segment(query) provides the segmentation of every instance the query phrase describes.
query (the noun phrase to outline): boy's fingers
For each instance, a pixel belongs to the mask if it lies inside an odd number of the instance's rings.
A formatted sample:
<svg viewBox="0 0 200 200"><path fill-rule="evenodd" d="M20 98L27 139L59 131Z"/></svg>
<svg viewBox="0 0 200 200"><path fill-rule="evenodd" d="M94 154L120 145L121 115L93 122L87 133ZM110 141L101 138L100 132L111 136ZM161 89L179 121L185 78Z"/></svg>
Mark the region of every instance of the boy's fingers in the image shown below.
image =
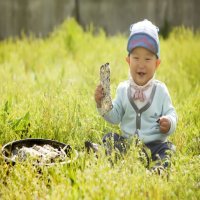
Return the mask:
<svg viewBox="0 0 200 200"><path fill-rule="evenodd" d="M104 97L105 93L104 95L104 90L102 86L100 84L100 88L99 86L98 90Z"/></svg>
<svg viewBox="0 0 200 200"><path fill-rule="evenodd" d="M166 133L168 132L170 128L169 124L167 120L163 120L161 121L160 122L160 128L161 132Z"/></svg>
<svg viewBox="0 0 200 200"><path fill-rule="evenodd" d="M105 95L103 89L104 88L100 85L98 85L95 92L95 97L96 101L100 101Z"/></svg>
<svg viewBox="0 0 200 200"><path fill-rule="evenodd" d="M96 89L96 90L101 91L103 91L103 87L100 85L98 85Z"/></svg>
<svg viewBox="0 0 200 200"><path fill-rule="evenodd" d="M163 128L164 129L168 127L168 123L165 121L161 122L160 123L160 128Z"/></svg>
<svg viewBox="0 0 200 200"><path fill-rule="evenodd" d="M160 126L164 126L168 125L167 121L160 121Z"/></svg>

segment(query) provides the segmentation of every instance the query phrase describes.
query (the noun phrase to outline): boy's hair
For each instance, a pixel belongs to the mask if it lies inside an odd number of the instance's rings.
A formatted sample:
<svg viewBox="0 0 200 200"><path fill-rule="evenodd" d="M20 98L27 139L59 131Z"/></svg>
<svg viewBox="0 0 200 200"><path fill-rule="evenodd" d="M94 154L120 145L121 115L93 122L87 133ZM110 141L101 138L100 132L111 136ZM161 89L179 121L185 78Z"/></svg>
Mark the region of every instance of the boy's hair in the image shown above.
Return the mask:
<svg viewBox="0 0 200 200"><path fill-rule="evenodd" d="M149 50L154 53L157 57L158 59L160 56L160 51L159 42L158 31L159 31L158 27L157 27L149 21L145 19L146 20L141 21L131 25L130 28L130 35L128 40L127 49L128 53L130 54L134 48L139 47L143 47Z"/></svg>

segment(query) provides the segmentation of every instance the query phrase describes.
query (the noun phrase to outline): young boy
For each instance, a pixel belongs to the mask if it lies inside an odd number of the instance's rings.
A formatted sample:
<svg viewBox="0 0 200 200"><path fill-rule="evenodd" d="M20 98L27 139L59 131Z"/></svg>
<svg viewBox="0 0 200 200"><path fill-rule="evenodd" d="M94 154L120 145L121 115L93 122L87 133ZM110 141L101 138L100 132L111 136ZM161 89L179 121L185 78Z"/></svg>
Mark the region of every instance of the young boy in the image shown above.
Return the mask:
<svg viewBox="0 0 200 200"><path fill-rule="evenodd" d="M153 162L154 161L159 160L163 160L167 157L168 151L172 151L174 149L174 145L167 141L167 137L175 131L177 122L177 116L174 108L167 88L165 84L155 79L155 73L159 66L160 62L160 51L158 33L158 28L149 21L145 20L134 24L130 28L130 34L127 46L128 55L126 59L129 66L130 72L129 80L126 80L118 85L116 97L112 102L113 105L110 111L109 111L103 116L105 120L113 124L119 124L122 132L122 136L115 133L106 134L103 138L104 144L109 139L113 139L115 148L122 152L123 150L122 145L124 141L131 139L136 134L146 147L150 149ZM95 100L99 111L101 111L101 101L104 96L102 85L98 85L95 92ZM167 167L167 162L162 166Z"/></svg>

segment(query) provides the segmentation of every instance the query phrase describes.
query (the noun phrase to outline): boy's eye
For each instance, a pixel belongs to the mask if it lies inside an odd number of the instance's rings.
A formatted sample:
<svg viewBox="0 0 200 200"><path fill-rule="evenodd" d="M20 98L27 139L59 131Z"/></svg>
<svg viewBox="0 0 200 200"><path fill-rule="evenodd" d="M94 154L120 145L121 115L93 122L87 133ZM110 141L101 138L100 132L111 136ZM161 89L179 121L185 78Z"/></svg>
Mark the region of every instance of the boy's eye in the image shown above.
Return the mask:
<svg viewBox="0 0 200 200"><path fill-rule="evenodd" d="M144 60L149 61L151 60L151 58L147 58Z"/></svg>
<svg viewBox="0 0 200 200"><path fill-rule="evenodd" d="M133 59L138 60L139 58L140 57L134 56Z"/></svg>

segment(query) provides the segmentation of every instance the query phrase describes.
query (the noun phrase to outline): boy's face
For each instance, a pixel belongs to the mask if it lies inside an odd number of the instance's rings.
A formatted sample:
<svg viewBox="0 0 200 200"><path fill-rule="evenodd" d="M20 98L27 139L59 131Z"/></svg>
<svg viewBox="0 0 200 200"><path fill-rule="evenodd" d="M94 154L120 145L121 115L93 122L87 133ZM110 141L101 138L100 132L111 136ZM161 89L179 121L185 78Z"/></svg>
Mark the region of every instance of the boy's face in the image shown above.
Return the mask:
<svg viewBox="0 0 200 200"><path fill-rule="evenodd" d="M126 59L127 63L128 62L130 69L130 73L133 79L136 84L142 86L146 84L149 80L153 78L154 74L160 63L160 59L157 59L156 55L154 54L150 51L142 47L138 47L134 49L133 50L130 54Z"/></svg>

